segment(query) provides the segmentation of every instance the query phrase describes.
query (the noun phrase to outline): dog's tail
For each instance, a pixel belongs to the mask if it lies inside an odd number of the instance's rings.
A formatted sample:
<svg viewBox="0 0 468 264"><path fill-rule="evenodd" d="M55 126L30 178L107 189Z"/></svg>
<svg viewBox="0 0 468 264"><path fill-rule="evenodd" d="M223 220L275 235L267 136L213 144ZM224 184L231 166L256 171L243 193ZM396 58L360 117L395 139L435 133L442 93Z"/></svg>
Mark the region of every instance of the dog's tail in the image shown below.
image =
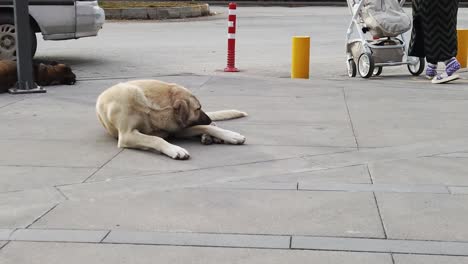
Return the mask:
<svg viewBox="0 0 468 264"><path fill-rule="evenodd" d="M218 121L234 119L248 116L248 114L247 113L236 110L220 110L222 111L208 112L206 113L210 118L213 121Z"/></svg>

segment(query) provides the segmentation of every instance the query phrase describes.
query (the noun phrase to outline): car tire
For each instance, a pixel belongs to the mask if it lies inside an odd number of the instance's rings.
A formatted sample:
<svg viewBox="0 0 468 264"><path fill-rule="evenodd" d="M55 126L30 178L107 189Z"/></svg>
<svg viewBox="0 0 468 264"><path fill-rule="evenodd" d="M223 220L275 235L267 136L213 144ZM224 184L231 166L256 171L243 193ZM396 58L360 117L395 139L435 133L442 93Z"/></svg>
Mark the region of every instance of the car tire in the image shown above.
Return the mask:
<svg viewBox="0 0 468 264"><path fill-rule="evenodd" d="M13 14L6 13L1 13L0 16L0 60L6 59L9 60L16 60L16 37L15 33L16 29L14 23L14 18ZM37 40L36 35L32 27L30 27L31 35L30 40L31 52L31 56L34 57L37 49Z"/></svg>

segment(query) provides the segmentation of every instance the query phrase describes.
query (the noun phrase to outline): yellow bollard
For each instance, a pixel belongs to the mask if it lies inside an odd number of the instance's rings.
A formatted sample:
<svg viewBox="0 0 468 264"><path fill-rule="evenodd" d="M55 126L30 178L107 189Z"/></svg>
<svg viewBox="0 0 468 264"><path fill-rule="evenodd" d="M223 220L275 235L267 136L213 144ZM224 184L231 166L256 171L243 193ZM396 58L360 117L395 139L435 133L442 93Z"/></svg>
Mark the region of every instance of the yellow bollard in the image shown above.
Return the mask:
<svg viewBox="0 0 468 264"><path fill-rule="evenodd" d="M457 59L460 63L462 67L462 68L466 68L468 63L468 29L459 29L457 30L458 42L458 52Z"/></svg>
<svg viewBox="0 0 468 264"><path fill-rule="evenodd" d="M309 69L310 47L310 37L306 36L295 36L292 40L292 55L291 74L291 78L302 78L309 79Z"/></svg>

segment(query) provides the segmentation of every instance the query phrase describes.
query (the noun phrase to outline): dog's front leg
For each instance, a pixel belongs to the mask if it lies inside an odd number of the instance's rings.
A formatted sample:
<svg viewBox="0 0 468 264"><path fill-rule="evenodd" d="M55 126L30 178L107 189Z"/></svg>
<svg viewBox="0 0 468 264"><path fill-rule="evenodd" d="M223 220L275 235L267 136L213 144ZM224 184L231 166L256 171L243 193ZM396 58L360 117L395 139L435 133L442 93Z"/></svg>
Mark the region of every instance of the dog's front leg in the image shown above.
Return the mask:
<svg viewBox="0 0 468 264"><path fill-rule="evenodd" d="M137 130L132 130L134 131L119 134L118 146L122 148L134 148L146 150L150 149L158 151L174 159L188 159L190 156L188 152L184 149L175 145L169 143L165 140L159 137L146 135L141 133Z"/></svg>
<svg viewBox="0 0 468 264"><path fill-rule="evenodd" d="M196 126L189 127L180 132L175 135L178 137L185 137L183 138L190 137L199 136L205 134L209 135L215 138L218 138L229 144L244 144L246 138L239 133L228 130L222 129L216 126L206 125L198 125Z"/></svg>

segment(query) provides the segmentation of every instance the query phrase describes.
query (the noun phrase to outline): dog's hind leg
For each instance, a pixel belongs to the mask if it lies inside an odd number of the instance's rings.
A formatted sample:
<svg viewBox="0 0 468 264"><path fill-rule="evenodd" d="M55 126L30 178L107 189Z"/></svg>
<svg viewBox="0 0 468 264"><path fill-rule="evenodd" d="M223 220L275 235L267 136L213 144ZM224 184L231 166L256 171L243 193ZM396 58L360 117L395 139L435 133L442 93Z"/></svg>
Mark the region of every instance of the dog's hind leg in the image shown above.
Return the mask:
<svg viewBox="0 0 468 264"><path fill-rule="evenodd" d="M220 128L216 126L206 125L196 125L198 126L189 127L180 132L176 133L175 136L184 138L198 136L206 134L212 137L220 139L227 143L232 144L244 144L245 140L245 137L238 133Z"/></svg>
<svg viewBox="0 0 468 264"><path fill-rule="evenodd" d="M130 132L124 133L119 133L118 146L121 148L133 148L146 150L150 149L158 151L174 159L188 159L190 156L188 152L184 149L178 146L169 143L165 140L159 137L146 135L139 132L139 131L135 129Z"/></svg>

